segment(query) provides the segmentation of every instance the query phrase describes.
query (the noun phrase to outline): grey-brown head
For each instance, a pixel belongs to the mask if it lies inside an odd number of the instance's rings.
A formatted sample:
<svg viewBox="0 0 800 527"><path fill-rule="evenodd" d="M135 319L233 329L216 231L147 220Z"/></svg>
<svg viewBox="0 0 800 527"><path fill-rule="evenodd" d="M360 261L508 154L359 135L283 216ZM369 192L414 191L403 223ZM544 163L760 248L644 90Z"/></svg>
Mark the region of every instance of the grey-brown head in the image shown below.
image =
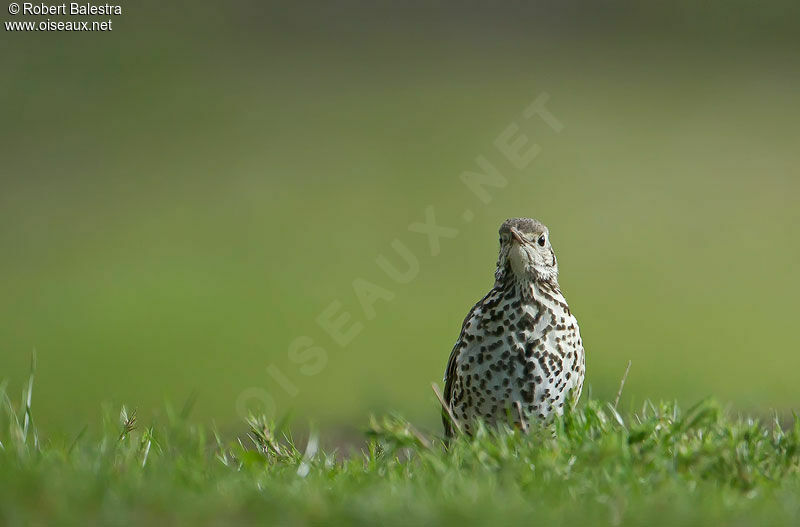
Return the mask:
<svg viewBox="0 0 800 527"><path fill-rule="evenodd" d="M505 221L499 229L500 239L500 250L495 278L498 283L505 281L513 277L521 281L546 281L557 283L558 269L556 257L550 243L549 229L537 220L526 218L512 218Z"/></svg>

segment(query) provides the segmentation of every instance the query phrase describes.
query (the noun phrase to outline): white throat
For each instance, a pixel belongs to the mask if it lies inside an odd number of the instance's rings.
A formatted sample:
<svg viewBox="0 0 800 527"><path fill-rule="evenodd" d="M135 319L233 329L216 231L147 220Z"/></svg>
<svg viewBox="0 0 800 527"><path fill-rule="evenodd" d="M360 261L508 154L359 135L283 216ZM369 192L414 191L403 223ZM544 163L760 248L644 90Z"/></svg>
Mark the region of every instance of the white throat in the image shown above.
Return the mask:
<svg viewBox="0 0 800 527"><path fill-rule="evenodd" d="M523 246L515 244L510 248L508 255L512 270L517 281L530 280L532 279L531 256Z"/></svg>

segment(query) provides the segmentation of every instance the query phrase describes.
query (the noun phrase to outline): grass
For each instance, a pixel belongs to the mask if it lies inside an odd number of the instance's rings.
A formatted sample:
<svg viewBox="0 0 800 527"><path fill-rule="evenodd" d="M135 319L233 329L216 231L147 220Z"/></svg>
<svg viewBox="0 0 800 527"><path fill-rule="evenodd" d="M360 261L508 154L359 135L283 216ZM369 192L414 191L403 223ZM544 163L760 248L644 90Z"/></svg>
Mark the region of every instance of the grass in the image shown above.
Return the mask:
<svg viewBox="0 0 800 527"><path fill-rule="evenodd" d="M180 411L167 411L164 422L142 427L134 413L123 408L118 419L108 411L102 432L91 434L85 429L69 442L39 437L31 409L32 375L20 404L11 402L5 384L0 385L0 525L103 524L246 524L305 525L340 523L361 525L500 524L543 522L548 525L571 525L575 523L673 525L796 525L800 517L800 419L782 426L777 417L769 422L743 417L734 418L713 401L704 401L683 412L675 403L644 403L639 411L623 417L611 404L591 399L549 426L533 425L526 433L506 427L491 429L481 427L474 438L459 437L446 449L439 437L423 433L399 416L371 418L362 450L348 453L320 450L317 432L299 446L283 428L254 417L248 420L249 433L225 442L217 432L188 422L191 402Z"/></svg>

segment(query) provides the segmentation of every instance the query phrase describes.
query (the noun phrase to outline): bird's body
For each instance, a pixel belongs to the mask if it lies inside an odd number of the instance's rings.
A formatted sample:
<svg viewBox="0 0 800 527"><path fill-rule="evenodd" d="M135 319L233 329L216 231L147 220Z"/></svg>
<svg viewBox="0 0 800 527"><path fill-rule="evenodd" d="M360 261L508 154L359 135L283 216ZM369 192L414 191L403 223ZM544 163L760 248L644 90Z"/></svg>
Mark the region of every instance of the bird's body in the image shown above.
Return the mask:
<svg viewBox="0 0 800 527"><path fill-rule="evenodd" d="M565 405L576 403L582 389L585 370L585 357L577 322L559 288L555 255L550 246L547 228L534 220L521 218L509 220L501 226L501 249L493 288L467 315L447 366L444 398L461 429L468 433L473 432L475 420L480 419L488 423L520 421L535 418L546 420L554 414L562 414ZM446 435L453 435L449 417L446 413L443 417Z"/></svg>

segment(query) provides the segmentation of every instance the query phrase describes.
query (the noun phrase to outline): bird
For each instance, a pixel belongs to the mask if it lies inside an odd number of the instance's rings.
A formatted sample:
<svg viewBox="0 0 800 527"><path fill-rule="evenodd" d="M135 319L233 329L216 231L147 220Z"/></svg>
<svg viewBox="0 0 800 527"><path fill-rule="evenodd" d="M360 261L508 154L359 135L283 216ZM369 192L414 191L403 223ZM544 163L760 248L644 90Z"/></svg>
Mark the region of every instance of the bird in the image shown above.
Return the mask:
<svg viewBox="0 0 800 527"><path fill-rule="evenodd" d="M456 429L469 435L473 434L480 419L489 426L503 422L525 429L534 418L547 423L556 415L563 415L565 405L574 406L581 395L585 374L585 353L577 321L561 291L558 281L558 263L551 244L549 228L537 220L526 218L512 218L503 222L499 230L500 245L493 287L469 312L463 322L459 336L452 350L445 370L442 418L446 438L454 437Z"/></svg>

